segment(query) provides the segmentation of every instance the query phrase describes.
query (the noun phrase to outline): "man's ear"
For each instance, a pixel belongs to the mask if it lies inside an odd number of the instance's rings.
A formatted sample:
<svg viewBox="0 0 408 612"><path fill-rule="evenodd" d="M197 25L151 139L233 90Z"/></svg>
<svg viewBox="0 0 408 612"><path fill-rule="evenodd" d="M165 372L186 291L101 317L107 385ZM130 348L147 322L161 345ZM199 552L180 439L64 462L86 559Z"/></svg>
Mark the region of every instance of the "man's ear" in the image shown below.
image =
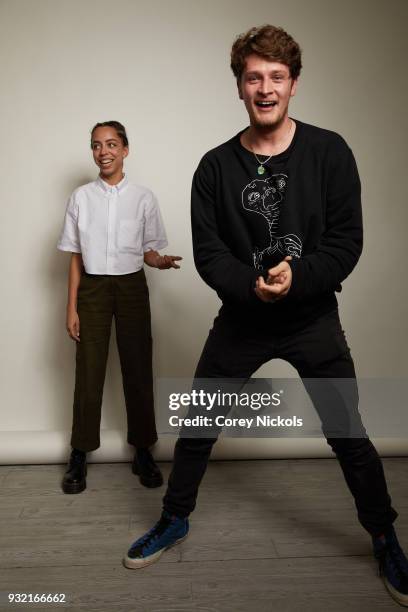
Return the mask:
<svg viewBox="0 0 408 612"><path fill-rule="evenodd" d="M294 78L292 82L290 96L294 96L296 92L297 88L298 80L298 76L295 80Z"/></svg>
<svg viewBox="0 0 408 612"><path fill-rule="evenodd" d="M240 80L237 80L237 87L239 98L240 99L242 100L243 99L241 87L240 82Z"/></svg>

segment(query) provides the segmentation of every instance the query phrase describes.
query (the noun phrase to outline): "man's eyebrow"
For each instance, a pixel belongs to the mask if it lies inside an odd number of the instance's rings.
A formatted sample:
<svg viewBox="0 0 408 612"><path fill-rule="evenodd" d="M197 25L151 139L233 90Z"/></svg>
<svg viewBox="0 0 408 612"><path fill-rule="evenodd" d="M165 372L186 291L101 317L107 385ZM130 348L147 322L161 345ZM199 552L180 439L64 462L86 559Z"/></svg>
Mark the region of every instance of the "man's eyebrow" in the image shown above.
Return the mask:
<svg viewBox="0 0 408 612"><path fill-rule="evenodd" d="M248 76L262 76L263 72L259 70L250 70L244 74L246 74ZM268 74L272 74L275 76L285 76L286 72L285 70L270 70L272 71Z"/></svg>
<svg viewBox="0 0 408 612"><path fill-rule="evenodd" d="M286 71L282 69L273 69L270 73L270 74L277 75L283 75L283 77L286 73ZM261 75L262 73L262 71L254 70L252 70L245 73L248 75Z"/></svg>

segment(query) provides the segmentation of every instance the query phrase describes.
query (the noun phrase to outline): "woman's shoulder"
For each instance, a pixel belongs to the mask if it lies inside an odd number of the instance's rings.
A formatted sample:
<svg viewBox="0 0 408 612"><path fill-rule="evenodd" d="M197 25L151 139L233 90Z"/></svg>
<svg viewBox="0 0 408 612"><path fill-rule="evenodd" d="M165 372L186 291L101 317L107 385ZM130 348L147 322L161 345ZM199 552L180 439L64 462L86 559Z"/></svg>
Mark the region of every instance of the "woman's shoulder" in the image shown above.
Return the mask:
<svg viewBox="0 0 408 612"><path fill-rule="evenodd" d="M72 201L77 201L81 200L83 196L87 197L86 196L97 191L97 181L94 180L80 185L73 190L70 197Z"/></svg>

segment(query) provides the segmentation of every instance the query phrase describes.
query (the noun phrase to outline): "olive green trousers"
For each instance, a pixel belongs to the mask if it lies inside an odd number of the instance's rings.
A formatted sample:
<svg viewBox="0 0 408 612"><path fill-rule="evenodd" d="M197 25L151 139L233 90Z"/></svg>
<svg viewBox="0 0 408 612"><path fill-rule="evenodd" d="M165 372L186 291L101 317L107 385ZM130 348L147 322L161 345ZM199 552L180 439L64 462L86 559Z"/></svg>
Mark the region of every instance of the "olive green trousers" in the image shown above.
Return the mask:
<svg viewBox="0 0 408 612"><path fill-rule="evenodd" d="M100 444L100 431L101 409L112 321L115 320L116 336L122 375L127 417L127 442L137 447L148 447L155 443L157 439L154 410L152 366L152 344L149 296L144 270L133 273L115 276L82 274L78 294L77 307L80 323L80 339L76 347L76 367L72 433L71 442L72 447L86 452L97 449Z"/></svg>

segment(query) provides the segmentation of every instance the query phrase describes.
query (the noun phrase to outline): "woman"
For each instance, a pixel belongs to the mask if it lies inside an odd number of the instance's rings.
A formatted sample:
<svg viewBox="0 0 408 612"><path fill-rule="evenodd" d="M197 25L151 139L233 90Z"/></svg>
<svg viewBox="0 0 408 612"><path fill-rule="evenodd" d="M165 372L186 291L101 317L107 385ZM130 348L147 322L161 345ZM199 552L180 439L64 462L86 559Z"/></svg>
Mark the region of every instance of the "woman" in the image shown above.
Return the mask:
<svg viewBox="0 0 408 612"><path fill-rule="evenodd" d="M99 175L96 180L76 189L69 199L63 228L58 244L60 250L71 252L69 272L66 328L69 335L76 343L76 372L70 459L62 483L64 493L78 493L86 489L86 453L99 447L101 408L112 318L114 316L126 405L128 430L127 441L136 448L132 469L139 477L142 484L148 487L160 486L164 480L148 449L157 441L153 401L152 348L149 299L143 264L160 269L179 268L177 263L182 257L167 255L161 256L158 251L168 245L156 198L150 190L129 182L123 171L123 162L129 151L128 140L124 126L115 120L96 124L91 133L91 146L94 160L99 169Z"/></svg>

